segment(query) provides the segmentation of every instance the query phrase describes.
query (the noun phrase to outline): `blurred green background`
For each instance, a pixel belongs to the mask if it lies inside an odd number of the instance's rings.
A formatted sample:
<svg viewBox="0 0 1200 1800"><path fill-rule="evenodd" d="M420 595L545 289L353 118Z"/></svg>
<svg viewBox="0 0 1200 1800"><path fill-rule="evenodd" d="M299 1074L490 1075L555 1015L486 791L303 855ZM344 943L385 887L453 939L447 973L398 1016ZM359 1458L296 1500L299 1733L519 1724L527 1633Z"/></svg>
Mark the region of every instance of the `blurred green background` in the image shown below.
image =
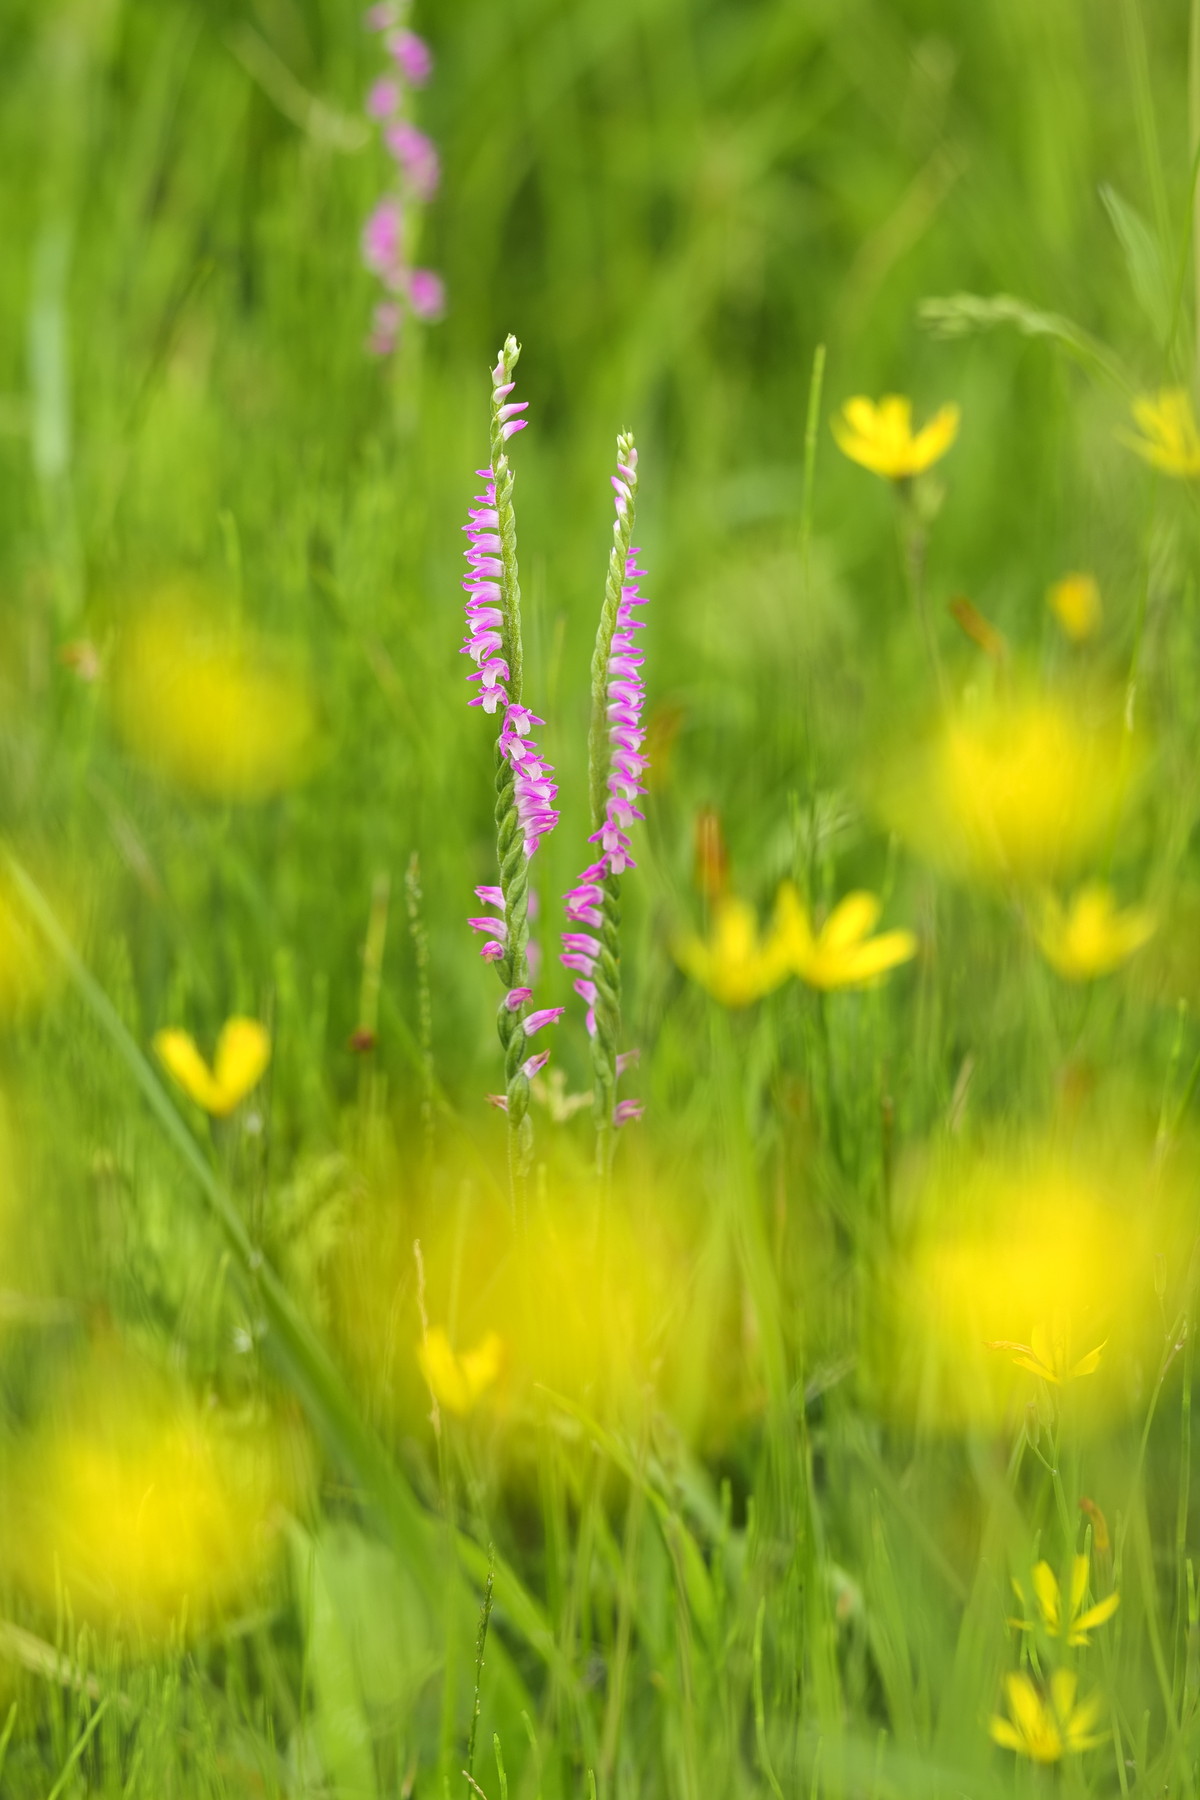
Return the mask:
<svg viewBox="0 0 1200 1800"><path fill-rule="evenodd" d="M514 442L530 699L561 782L562 825L537 854L547 1006L570 998L554 956L559 898L584 861L587 673L610 539L613 438L627 426L639 439L653 785L626 900L627 1042L644 1044L648 1124L621 1151L635 1174L722 1142L680 1207L719 1247L697 1284L720 1328L692 1322L694 1412L727 1342L731 1375L703 1473L681 1456L678 1501L741 1610L731 1716L749 1716L752 1605L791 1554L808 1558L802 1600L787 1590L768 1711L790 1721L805 1673L825 1725L840 1717L825 1566L806 1508L828 1469L797 1448L816 1359L815 1410L853 1364L861 1279L896 1156L972 1103L1000 1118L1040 1122L1054 1100L1110 1076L1142 1124L1196 1056L1197 906L1195 494L1158 483L1119 441L1132 393L1192 378L1189 55L1200 9L1110 0L452 0L413 13L438 62L418 115L444 156L420 255L446 277L449 313L383 365L364 351L377 286L360 264L359 236L388 172L361 105L380 53L346 0L2 0L0 28L0 830L40 881L141 1049L163 1025L187 1025L206 1047L231 1013L264 1019L275 1048L254 1131L215 1133L213 1158L259 1244L324 1330L335 1264L370 1202L390 1202L406 1417L389 1417L391 1365L361 1406L397 1454L396 1505L424 1508L398 1566L426 1573L439 1494L414 1365L413 1219L459 1234L503 1157L491 978L465 925L474 885L494 878L490 743L462 679L461 528L487 446L488 368L514 331L531 428ZM1113 859L1140 893L1179 900L1171 951L1135 994L1106 988L1092 1004L1052 986L1003 902L937 886L872 817L864 774L928 714L927 671L899 573L892 495L834 450L827 419L848 395L894 392L963 408L930 547L929 596L952 687L981 682L982 660L946 609L966 595L1006 637L1017 665L1060 673L1069 655L1044 604L1047 584L1073 567L1099 574L1107 623L1086 668L1119 697L1143 607L1138 704L1159 729L1141 812ZM61 1299L63 1315L21 1317L4 1342L4 1448L39 1418L56 1362L120 1335L249 1407L259 1393L254 1337L231 1340L225 1259L94 1012L68 992L0 1039L12 1158L7 1231L0 1291ZM237 806L182 793L129 756L114 725L108 672L131 619L180 595L279 640L313 685L321 739L308 779L274 799ZM892 1581L876 1509L885 1495L900 1568L873 1652L925 1724L936 1692L945 1746L961 1754L996 1654L954 1648L986 1511L952 1452L933 1447L913 1499L887 1469L888 1432L852 1402L828 1464L872 1477L829 1525L849 1627L845 1706L872 1732L881 1713L854 1607L865 1565ZM830 1011L844 1144L817 1144L834 1102L815 1093L826 1014L774 1002L742 1033L682 980L670 944L705 909L693 878L696 818L719 813L736 890L765 909L783 875L807 872L817 901L865 884L923 937L920 965L885 992ZM562 1471L540 1437L490 1517L573 1654L575 1617ZM329 1646L300 1603L214 1651L209 1686L267 1742L308 1678L302 1643ZM687 1584L659 1547L639 1628L638 1728L653 1738L658 1671L694 1641ZM452 1768L486 1537L476 1518L471 1603L450 1589L445 1715L421 1725ZM330 1593L382 1592L378 1540L338 1533L358 1501L325 1469ZM580 1791L597 1684L580 1666L538 1716L568 1747L554 1792ZM357 1056L364 937L380 877L392 884L377 1047ZM402 878L421 859L438 1163L428 1180L421 980ZM994 329L935 333L923 303L958 294L1016 296ZM805 420L816 347L827 347L810 546L801 539ZM532 1692L554 1661L524 1614L506 1642ZM553 1047L574 1088L586 1086L586 1048L574 1013ZM36 1793L71 1749L65 1711L41 1734ZM497 1651L498 1709L523 1751L511 1667ZM1159 1705L1144 1653L1128 1709ZM1185 1641L1182 1536L1172 1630ZM735 1536L718 1483L731 1470L738 1490ZM929 1493L951 1498L928 1531L920 1518Z"/></svg>
<svg viewBox="0 0 1200 1800"><path fill-rule="evenodd" d="M212 1023L271 979L286 1028L339 1050L355 1020L357 961L372 877L421 850L435 942L438 1058L459 1078L470 1045L488 1055L490 1034L459 915L491 859L481 737L458 680L460 524L484 440L485 370L508 329L526 344L520 379L534 425L517 448L533 693L564 785L564 825L538 861L547 898L561 891L578 861L586 665L606 551L606 476L618 427L635 427L644 453L642 523L653 597L651 698L677 741L653 832L657 900L687 876L695 806L719 806L741 878L754 891L789 864L788 792L843 787L867 706L882 721L917 664L900 592L887 493L836 456L821 418L811 592L802 595L798 543L804 412L814 346L828 344L824 416L850 392L910 391L920 412L955 397L965 412L930 568L935 607L962 591L1027 651L1043 643L1045 583L1070 566L1101 566L1118 633L1132 620L1140 486L1108 427L1125 413L1119 392L1080 378L1051 343L1004 332L939 343L917 324L921 299L963 290L1013 293L1106 339L1147 386L1168 374L1169 353L1128 273L1106 188L1168 246L1141 284L1176 283L1188 212L1184 9L1030 0L957 4L790 3L458 4L417 19L439 61L420 113L446 165L422 253L448 280L449 314L389 370L363 354L374 284L358 264L358 233L384 182L384 154L360 117L377 50L349 4L7 3L0 25L3 155L0 369L0 576L6 606L5 812L16 835L64 831L91 869L113 865L133 987L148 1031L169 983L186 988ZM250 814L197 814L134 782L114 755L94 694L55 664L63 642L109 631L134 599L184 574L222 591L255 622L303 644L319 682L327 754L303 792ZM121 820L143 841L149 868L132 870Z"/></svg>

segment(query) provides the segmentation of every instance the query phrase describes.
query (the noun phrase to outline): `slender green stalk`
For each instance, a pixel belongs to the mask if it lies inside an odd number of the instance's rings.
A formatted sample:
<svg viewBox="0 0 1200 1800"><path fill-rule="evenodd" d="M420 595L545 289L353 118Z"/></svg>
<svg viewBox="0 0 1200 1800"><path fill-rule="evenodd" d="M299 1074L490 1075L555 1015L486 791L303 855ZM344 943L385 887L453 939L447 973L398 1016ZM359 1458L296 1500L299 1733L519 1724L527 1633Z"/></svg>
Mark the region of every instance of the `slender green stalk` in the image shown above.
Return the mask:
<svg viewBox="0 0 1200 1800"><path fill-rule="evenodd" d="M469 1782L473 1774L477 1736L481 1704L482 1679L487 1638L493 1602L494 1582L494 1572L490 1565L486 1583L477 1638L473 1709L468 1744L466 1773ZM494 1559L494 1551L489 1547L489 1559Z"/></svg>
<svg viewBox="0 0 1200 1800"><path fill-rule="evenodd" d="M1164 253L1171 240L1170 213L1158 136L1157 119L1144 24L1140 0L1123 0L1122 13L1126 50L1133 90L1134 109L1145 174L1153 205L1155 225Z"/></svg>
<svg viewBox="0 0 1200 1800"><path fill-rule="evenodd" d="M910 479L895 482L897 543L902 577L909 602L917 617L939 702L945 700L945 683L928 605L925 578L929 533L920 513Z"/></svg>
<svg viewBox="0 0 1200 1800"><path fill-rule="evenodd" d="M424 920L419 853L414 850L411 855L405 877L408 916L417 974L418 1028L422 1085L421 1110L426 1180L432 1175L435 1145L435 1072L433 1052L432 993L430 977L430 955L428 931Z"/></svg>
<svg viewBox="0 0 1200 1800"><path fill-rule="evenodd" d="M805 432L800 545L803 601L807 604L811 595L811 570L810 561L813 507L820 410L826 359L826 346L818 343L814 355L810 382Z"/></svg>
<svg viewBox="0 0 1200 1800"><path fill-rule="evenodd" d="M766 1725L762 1666L763 1662L762 1644L766 1599L764 1595L760 1600L755 1621L753 1648L753 1676L755 1731L759 1762L775 1800L785 1800L770 1757Z"/></svg>

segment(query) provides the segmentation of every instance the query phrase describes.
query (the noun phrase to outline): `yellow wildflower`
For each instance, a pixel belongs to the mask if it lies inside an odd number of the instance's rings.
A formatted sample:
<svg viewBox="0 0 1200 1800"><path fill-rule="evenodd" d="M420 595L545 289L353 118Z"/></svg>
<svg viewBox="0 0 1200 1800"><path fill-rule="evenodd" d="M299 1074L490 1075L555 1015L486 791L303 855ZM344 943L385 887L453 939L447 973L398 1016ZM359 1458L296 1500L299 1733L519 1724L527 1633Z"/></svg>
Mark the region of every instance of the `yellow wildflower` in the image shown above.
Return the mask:
<svg viewBox="0 0 1200 1800"><path fill-rule="evenodd" d="M1044 896L1034 936L1050 965L1066 980L1086 981L1113 971L1138 951L1156 931L1156 919L1148 909L1139 907L1118 910L1113 893L1106 885L1095 881L1079 888L1066 908L1052 893Z"/></svg>
<svg viewBox="0 0 1200 1800"><path fill-rule="evenodd" d="M1011 1673L1005 1677L1005 1692L1009 1717L992 1716L989 1733L995 1743L1043 1764L1059 1761L1065 1753L1076 1753L1101 1743L1105 1734L1093 1732L1104 1702L1099 1694L1094 1694L1086 1701L1076 1705L1077 1675L1071 1670L1057 1670L1050 1676L1049 1695L1042 1693L1026 1673Z"/></svg>
<svg viewBox="0 0 1200 1800"><path fill-rule="evenodd" d="M213 1069L204 1061L191 1034L177 1028L158 1031L152 1043L158 1059L191 1099L211 1115L227 1117L260 1080L270 1060L270 1038L259 1021L236 1016L225 1023L218 1038Z"/></svg>
<svg viewBox="0 0 1200 1800"><path fill-rule="evenodd" d="M27 909L7 878L0 877L0 1020L18 1019L25 1016L47 998L58 978L58 971L46 944L32 924Z"/></svg>
<svg viewBox="0 0 1200 1800"><path fill-rule="evenodd" d="M738 1008L747 1006L781 985L791 971L777 924L766 941L760 937L755 909L746 902L730 895L721 899L714 907L712 929L707 944L694 933L680 939L673 950L680 967L725 1006Z"/></svg>
<svg viewBox="0 0 1200 1800"><path fill-rule="evenodd" d="M1134 402L1132 411L1142 436L1121 432L1122 440L1153 466L1175 477L1192 478L1200 475L1200 437L1190 396L1184 388L1162 389L1154 396L1142 396Z"/></svg>
<svg viewBox="0 0 1200 1800"><path fill-rule="evenodd" d="M1078 705L1036 691L1001 696L950 716L899 772L886 774L881 799L890 821L933 861L978 878L1027 881L1046 880L1081 858L1111 833L1126 786L1140 763L1139 746L1125 737L1117 713L1093 719Z"/></svg>
<svg viewBox="0 0 1200 1800"><path fill-rule="evenodd" d="M1155 1189L1159 1178L1138 1149L1112 1138L1092 1154L1070 1156L1040 1138L971 1149L951 1142L927 1162L913 1161L899 1205L912 1227L882 1268L868 1335L868 1369L886 1405L938 1428L1004 1427L1020 1416L1031 1396L1034 1374L1057 1396L1069 1386L1074 1423L1089 1430L1129 1404L1122 1371L1158 1338L1159 1323L1153 1302L1156 1235L1175 1244L1175 1199Z"/></svg>
<svg viewBox="0 0 1200 1800"><path fill-rule="evenodd" d="M129 749L160 776L203 796L239 801L257 801L285 789L305 773L315 732L314 708L307 687L263 641L244 629L233 630L208 617L200 608L169 594L162 604L139 615L125 633L115 661L113 695L117 724Z"/></svg>
<svg viewBox="0 0 1200 1800"><path fill-rule="evenodd" d="M489 1331L471 1351L455 1353L444 1329L438 1325L428 1332L418 1347L418 1356L422 1372L436 1400L449 1411L463 1417L471 1411L484 1392L496 1382L504 1365L504 1342L495 1331Z"/></svg>
<svg viewBox="0 0 1200 1800"><path fill-rule="evenodd" d="M988 1349L1013 1351L1013 1364L1034 1374L1053 1385L1059 1386L1096 1373L1107 1339L1076 1362L1072 1362L1066 1331L1060 1327L1053 1331L1040 1323L1032 1328L1030 1345L1008 1340L988 1340Z"/></svg>
<svg viewBox="0 0 1200 1800"><path fill-rule="evenodd" d="M956 404L944 405L918 433L912 433L912 401L904 396L888 395L876 403L861 395L845 401L841 415L832 420L832 430L839 447L848 458L875 473L893 480L908 479L926 470L949 450L959 430L960 410Z"/></svg>
<svg viewBox="0 0 1200 1800"><path fill-rule="evenodd" d="M1089 1582L1089 1557L1078 1553L1072 1559L1071 1582L1068 1604L1064 1609L1062 1590L1053 1569L1045 1560L1039 1561L1032 1571L1033 1590L1042 1622L1051 1636L1064 1638L1070 1647L1084 1647L1090 1643L1090 1633L1111 1618L1119 1606L1120 1595L1115 1591L1084 1611ZM1028 1608L1027 1598L1021 1583L1014 1579L1013 1587L1023 1607ZM1012 1621L1020 1629L1033 1629L1027 1619Z"/></svg>
<svg viewBox="0 0 1200 1800"><path fill-rule="evenodd" d="M241 1598L269 1564L280 1507L295 1503L289 1471L293 1461L280 1434L263 1418L237 1420L188 1395L137 1376L132 1369L101 1356L62 1413L52 1411L18 1452L12 1498L18 1524L2 1556L7 1572L53 1611L65 1587L76 1615L124 1620L153 1635L165 1635L185 1614L192 1630Z"/></svg>
<svg viewBox="0 0 1200 1800"><path fill-rule="evenodd" d="M1101 623L1102 611L1099 587L1094 576L1086 573L1072 572L1064 576L1050 587L1047 593L1047 602L1067 637L1078 644L1095 635Z"/></svg>
<svg viewBox="0 0 1200 1800"><path fill-rule="evenodd" d="M790 969L810 986L824 991L867 985L916 954L917 941L912 931L896 930L870 937L881 912L881 901L870 893L857 891L845 896L833 910L819 932L814 934L809 916L794 887L786 882L779 892L777 924Z"/></svg>

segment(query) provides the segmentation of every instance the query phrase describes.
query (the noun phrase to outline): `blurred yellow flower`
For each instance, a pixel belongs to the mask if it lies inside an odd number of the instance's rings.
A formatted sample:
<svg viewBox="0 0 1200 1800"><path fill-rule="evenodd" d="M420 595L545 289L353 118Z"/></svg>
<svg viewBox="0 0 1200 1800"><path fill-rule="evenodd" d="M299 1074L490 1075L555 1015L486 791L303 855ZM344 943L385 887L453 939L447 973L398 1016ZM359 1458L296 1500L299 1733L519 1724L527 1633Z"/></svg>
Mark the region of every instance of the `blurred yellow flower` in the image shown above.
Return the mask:
<svg viewBox="0 0 1200 1800"><path fill-rule="evenodd" d="M0 1021L20 1018L41 1004L47 997L59 978L58 967L46 944L30 920L27 909L6 879L0 875Z"/></svg>
<svg viewBox="0 0 1200 1800"><path fill-rule="evenodd" d="M1059 1670L1051 1674L1048 1697L1040 1691L1029 1676L1022 1672L1011 1673L1005 1677L1005 1692L1009 1718L994 1715L990 1722L990 1735L995 1743L1042 1764L1059 1761L1064 1754L1081 1752L1102 1742L1105 1735L1093 1732L1102 1710L1102 1695L1094 1694L1086 1701L1076 1705L1077 1677L1073 1671Z"/></svg>
<svg viewBox="0 0 1200 1800"><path fill-rule="evenodd" d="M1140 761L1140 747L1124 735L1119 715L1093 719L1080 706L1041 692L1000 696L950 716L928 742L885 778L880 800L888 819L931 861L977 879L1044 881L1077 862L1108 835L1117 819L1122 797Z"/></svg>
<svg viewBox="0 0 1200 1800"><path fill-rule="evenodd" d="M418 1347L418 1359L429 1388L440 1405L458 1416L466 1416L486 1391L495 1384L503 1368L505 1357L505 1343L495 1331L489 1331L472 1350L456 1354L443 1327L435 1326L425 1336Z"/></svg>
<svg viewBox="0 0 1200 1800"><path fill-rule="evenodd" d="M878 981L887 972L916 955L916 936L908 930L895 930L870 937L881 913L881 900L860 890L844 897L833 910L818 934L814 934L808 913L793 885L785 882L777 902L777 929L791 970L810 986L824 991L859 986Z"/></svg>
<svg viewBox="0 0 1200 1800"><path fill-rule="evenodd" d="M1200 477L1200 437L1190 396L1184 388L1162 389L1155 396L1142 396L1133 403L1133 414L1142 436L1122 431L1121 439L1153 466L1173 476L1184 478Z"/></svg>
<svg viewBox="0 0 1200 1800"><path fill-rule="evenodd" d="M730 895L719 900L714 908L711 934L707 943L694 933L681 937L674 946L674 955L680 967L726 1007L744 1008L779 986L791 972L786 945L778 921L766 941L760 937L755 910L747 903Z"/></svg>
<svg viewBox="0 0 1200 1800"><path fill-rule="evenodd" d="M1092 882L1078 889L1067 907L1053 894L1046 894L1041 901L1041 915L1035 927L1035 937L1048 962L1065 980L1086 981L1113 971L1137 952L1153 936L1158 924L1152 912L1142 906L1118 910L1114 894L1104 883Z"/></svg>
<svg viewBox="0 0 1200 1800"><path fill-rule="evenodd" d="M261 1420L238 1424L189 1398L155 1386L105 1364L94 1369L83 1393L68 1403L66 1417L49 1417L18 1456L12 1538L5 1555L10 1574L51 1609L57 1602L59 1576L76 1614L130 1622L152 1635L165 1634L185 1616L192 1629L235 1601L266 1569L278 1508L291 1502L279 1441Z"/></svg>
<svg viewBox="0 0 1200 1800"><path fill-rule="evenodd" d="M1088 1154L1035 1140L987 1152L946 1145L931 1170L916 1169L898 1188L896 1206L906 1230L890 1261L879 1269L877 1294L869 1310L866 1364L884 1406L934 1428L1008 1428L1028 1402L1030 1373L1045 1381L1084 1428L1127 1409L1132 1391L1129 1371L1153 1351L1160 1328L1154 1285L1156 1252L1185 1240L1183 1197L1157 1173L1150 1151L1112 1141Z"/></svg>
<svg viewBox="0 0 1200 1800"><path fill-rule="evenodd" d="M926 470L949 450L958 435L961 409L952 403L943 407L915 436L912 429L912 402L906 397L889 394L876 403L861 395L845 401L841 414L832 420L832 430L839 447L848 458L875 473L893 480L906 479Z"/></svg>
<svg viewBox="0 0 1200 1800"><path fill-rule="evenodd" d="M169 596L162 604L139 615L124 635L114 665L113 694L117 724L127 745L138 758L167 779L204 796L239 801L261 800L291 785L305 773L315 729L314 709L306 685L260 640L244 629L232 630L205 616L197 607Z"/></svg>
<svg viewBox="0 0 1200 1800"><path fill-rule="evenodd" d="M1067 637L1078 644L1092 638L1100 627L1102 610L1099 586L1094 576L1086 573L1074 572L1064 576L1050 587L1047 593L1047 603Z"/></svg>
<svg viewBox="0 0 1200 1800"><path fill-rule="evenodd" d="M1070 1647L1084 1647L1090 1643L1090 1633L1112 1617L1120 1603L1119 1593L1113 1591L1091 1607L1084 1610L1089 1584L1089 1557L1078 1553L1072 1558L1071 1585L1068 1605L1064 1608L1062 1590L1055 1574L1048 1562L1040 1560L1032 1571L1032 1584L1041 1621L1051 1636L1064 1638ZM1014 1578L1013 1587L1023 1607L1028 1611L1028 1601L1022 1584ZM1028 1619L1011 1621L1020 1629L1033 1629Z"/></svg>
<svg viewBox="0 0 1200 1800"><path fill-rule="evenodd" d="M988 1349L1010 1351L1014 1366L1026 1370L1053 1385L1059 1386L1094 1374L1099 1367L1107 1340L1094 1348L1077 1361L1072 1362L1066 1330L1060 1326L1056 1331L1038 1323L1031 1331L1031 1343L1027 1345L1009 1340L988 1340Z"/></svg>
<svg viewBox="0 0 1200 1800"><path fill-rule="evenodd" d="M190 1034L180 1029L164 1029L157 1033L152 1043L159 1060L190 1098L209 1113L220 1118L229 1115L260 1080L270 1060L271 1049L268 1031L256 1020L236 1016L225 1023L218 1038L213 1069L206 1064Z"/></svg>

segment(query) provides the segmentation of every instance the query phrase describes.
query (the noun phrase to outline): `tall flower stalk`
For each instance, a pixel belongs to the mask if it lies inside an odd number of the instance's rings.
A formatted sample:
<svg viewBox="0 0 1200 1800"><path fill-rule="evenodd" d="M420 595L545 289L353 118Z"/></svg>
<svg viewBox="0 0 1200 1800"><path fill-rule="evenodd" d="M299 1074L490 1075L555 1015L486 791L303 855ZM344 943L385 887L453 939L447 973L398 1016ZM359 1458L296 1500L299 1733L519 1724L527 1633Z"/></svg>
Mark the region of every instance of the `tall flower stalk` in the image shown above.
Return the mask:
<svg viewBox="0 0 1200 1800"><path fill-rule="evenodd" d="M440 183L440 160L434 143L412 120L412 93L428 82L434 62L427 43L407 27L408 0L385 0L369 9L364 20L367 29L380 35L388 58L388 71L375 80L365 101L368 117L378 125L392 164L392 185L370 214L363 231L362 253L365 266L380 279L387 295L375 308L367 349L381 357L394 353L400 341L405 313L427 322L439 320L445 309L444 283L435 271L412 266L424 208L432 200Z"/></svg>
<svg viewBox="0 0 1200 1800"><path fill-rule="evenodd" d="M562 1008L532 1008L528 950L529 860L557 821L555 773L536 746L532 727L544 723L523 704L523 662L513 472L505 445L528 422L520 417L528 403L511 401L520 347L509 335L492 374L491 455L489 467L478 471L484 485L467 518L466 640L461 650L477 665L468 680L479 688L469 703L501 721L495 744L495 812L499 884L476 888L476 894L492 911L468 921L485 939L480 955L494 966L506 991L498 1009L498 1031L504 1055L505 1093L493 1098L509 1116L510 1171L514 1182L527 1166L532 1146L532 1125L528 1115L530 1077L548 1062L549 1052L530 1054L530 1037L562 1016Z"/></svg>
<svg viewBox="0 0 1200 1800"><path fill-rule="evenodd" d="M628 830L642 815L637 806L647 762L645 755L643 658L633 634L645 625L633 612L645 603L638 586L641 576L633 541L638 481L636 448L631 433L617 439L616 511L606 587L592 663L592 707L589 740L589 789L592 832L588 842L600 845L600 853L564 898L570 930L563 935L562 962L576 974L575 989L586 1002L593 1068L594 1115L597 1131L597 1170L603 1179L611 1173L615 1129L641 1114L638 1102L615 1100L618 1078L633 1057L621 1055L620 884L624 872L635 867Z"/></svg>

